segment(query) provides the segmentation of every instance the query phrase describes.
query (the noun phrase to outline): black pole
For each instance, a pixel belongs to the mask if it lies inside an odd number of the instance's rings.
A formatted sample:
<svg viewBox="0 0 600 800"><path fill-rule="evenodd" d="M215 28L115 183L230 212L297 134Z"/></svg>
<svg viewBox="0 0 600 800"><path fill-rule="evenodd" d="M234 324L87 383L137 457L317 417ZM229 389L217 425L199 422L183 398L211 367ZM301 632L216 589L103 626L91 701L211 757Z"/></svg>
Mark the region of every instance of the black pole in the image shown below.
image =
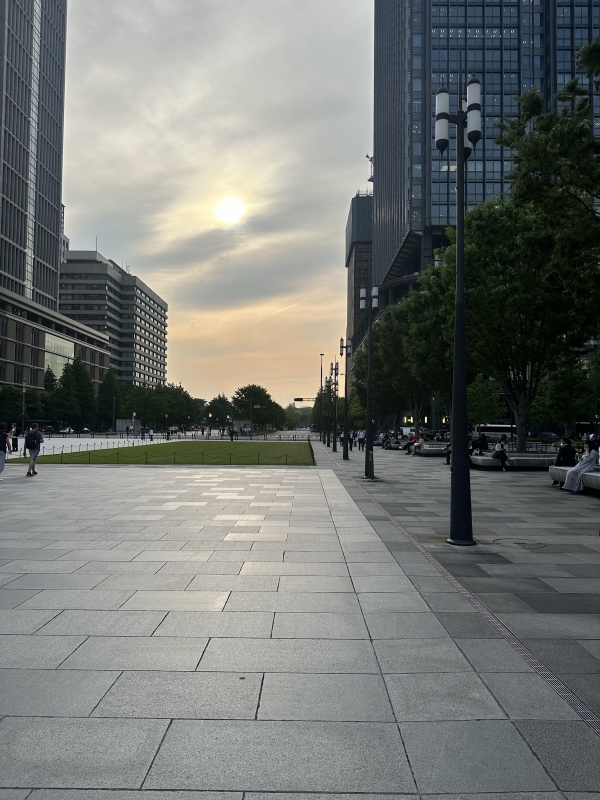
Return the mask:
<svg viewBox="0 0 600 800"><path fill-rule="evenodd" d="M326 422L326 446L330 448L331 444L331 386L330 382L326 382L327 384L327 399Z"/></svg>
<svg viewBox="0 0 600 800"><path fill-rule="evenodd" d="M452 461L451 486L450 534L448 542L455 545L474 545L472 521L470 478L470 461L468 447L467 372L464 246L464 223L465 209L464 205L465 173L464 130L466 119L466 112L462 110L462 96L459 94L459 107L457 115L456 194L456 278L452 408L451 431Z"/></svg>
<svg viewBox="0 0 600 800"><path fill-rule="evenodd" d="M333 446L332 450L337 453L338 427L337 423L338 415L338 371L339 369L336 361L334 376L333 416Z"/></svg>
<svg viewBox="0 0 600 800"><path fill-rule="evenodd" d="M598 438L599 424L598 409L598 353L599 345L597 342L595 350L595 416L595 431L596 441Z"/></svg>
<svg viewBox="0 0 600 800"><path fill-rule="evenodd" d="M325 354L320 354L321 361L320 366L320 386L319 403L320 407L319 414L319 438L321 442L324 441L323 411L323 364L322 359Z"/></svg>
<svg viewBox="0 0 600 800"><path fill-rule="evenodd" d="M372 414L372 315L372 304L373 302L372 297L367 297L368 309L368 362L367 385L366 431L365 456L365 478L374 479L373 454L373 437Z"/></svg>
<svg viewBox="0 0 600 800"><path fill-rule="evenodd" d="M349 460L349 446L348 439L349 435L348 426L348 346L346 343L345 356L345 392L344 401L343 442L343 460Z"/></svg>

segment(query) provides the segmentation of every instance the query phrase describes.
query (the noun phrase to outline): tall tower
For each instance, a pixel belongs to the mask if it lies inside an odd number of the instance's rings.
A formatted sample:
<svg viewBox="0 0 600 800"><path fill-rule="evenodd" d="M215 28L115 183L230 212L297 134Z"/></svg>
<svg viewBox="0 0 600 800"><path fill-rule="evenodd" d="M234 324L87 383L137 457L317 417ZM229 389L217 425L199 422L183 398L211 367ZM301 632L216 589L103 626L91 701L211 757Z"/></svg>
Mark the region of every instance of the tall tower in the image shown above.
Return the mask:
<svg viewBox="0 0 600 800"><path fill-rule="evenodd" d="M444 244L444 229L456 221L455 177L455 139L442 160L436 150L434 138L435 92L442 83L450 88L451 103L457 104L459 75L472 72L482 83L483 137L468 162L466 201L469 207L511 192L506 175L511 168L511 152L496 144L497 124L503 115L516 116L519 109L514 97L536 85L551 109L555 95L575 74L575 49L600 35L600 2L594 0L386 0L375 0L375 60L373 281L384 287L379 299L382 306L400 299L413 288L418 275L434 261L434 249ZM600 135L600 98L595 97L594 108L596 131ZM578 75L586 87L591 84L585 76Z"/></svg>
<svg viewBox="0 0 600 800"><path fill-rule="evenodd" d="M66 21L66 0L0 0L0 160L2 168L0 234L0 287L51 310L58 310L58 281L61 247L61 213Z"/></svg>

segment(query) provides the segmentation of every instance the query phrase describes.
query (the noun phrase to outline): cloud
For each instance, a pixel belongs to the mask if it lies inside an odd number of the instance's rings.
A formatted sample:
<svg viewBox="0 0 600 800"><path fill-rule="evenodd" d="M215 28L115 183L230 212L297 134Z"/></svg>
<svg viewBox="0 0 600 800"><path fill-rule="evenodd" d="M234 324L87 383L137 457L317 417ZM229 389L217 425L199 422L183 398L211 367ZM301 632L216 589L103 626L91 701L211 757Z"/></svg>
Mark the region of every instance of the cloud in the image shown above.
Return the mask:
<svg viewBox="0 0 600 800"><path fill-rule="evenodd" d="M170 304L169 379L180 381L198 396L210 396L221 389L230 395L245 379L264 384L280 402L288 402L315 374L315 354L334 347L345 329L344 229L351 195L366 185L366 152L371 150L372 44L372 4L361 0L109 0L72 0L69 6L64 198L68 233L75 249L93 249L96 234L101 252L119 263L123 257L137 274L164 297ZM226 196L238 197L247 207L247 214L237 226L218 223L213 209ZM208 346L219 355L197 354Z"/></svg>

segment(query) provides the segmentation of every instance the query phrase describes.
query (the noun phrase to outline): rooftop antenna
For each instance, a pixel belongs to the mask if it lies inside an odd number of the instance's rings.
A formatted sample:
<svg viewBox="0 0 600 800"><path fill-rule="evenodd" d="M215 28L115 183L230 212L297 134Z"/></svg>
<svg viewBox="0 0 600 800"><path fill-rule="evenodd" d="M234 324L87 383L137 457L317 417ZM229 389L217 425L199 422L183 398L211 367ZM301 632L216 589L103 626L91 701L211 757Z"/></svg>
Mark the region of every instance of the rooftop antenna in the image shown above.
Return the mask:
<svg viewBox="0 0 600 800"><path fill-rule="evenodd" d="M98 252L98 237L96 234L95 241L96 241L95 248L96 252Z"/></svg>

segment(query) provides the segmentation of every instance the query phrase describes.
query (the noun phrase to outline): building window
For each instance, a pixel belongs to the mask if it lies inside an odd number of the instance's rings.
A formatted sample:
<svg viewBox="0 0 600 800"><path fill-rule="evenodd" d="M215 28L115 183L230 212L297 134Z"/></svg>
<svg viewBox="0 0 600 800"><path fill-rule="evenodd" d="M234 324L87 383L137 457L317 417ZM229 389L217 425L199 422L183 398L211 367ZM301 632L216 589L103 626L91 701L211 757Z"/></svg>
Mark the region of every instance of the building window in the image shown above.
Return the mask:
<svg viewBox="0 0 600 800"><path fill-rule="evenodd" d="M22 383L23 381L23 367L19 365L17 365L14 369L14 383Z"/></svg>
<svg viewBox="0 0 600 800"><path fill-rule="evenodd" d="M416 208L418 209L413 209L411 215L411 219L414 223L415 222L421 221L422 217L422 212L420 208Z"/></svg>
<svg viewBox="0 0 600 800"><path fill-rule="evenodd" d="M22 344L15 344L14 351L14 362L22 362L24 354L24 348Z"/></svg>
<svg viewBox="0 0 600 800"><path fill-rule="evenodd" d="M24 325L23 325L19 323L15 325L15 339L20 342L24 342Z"/></svg>

